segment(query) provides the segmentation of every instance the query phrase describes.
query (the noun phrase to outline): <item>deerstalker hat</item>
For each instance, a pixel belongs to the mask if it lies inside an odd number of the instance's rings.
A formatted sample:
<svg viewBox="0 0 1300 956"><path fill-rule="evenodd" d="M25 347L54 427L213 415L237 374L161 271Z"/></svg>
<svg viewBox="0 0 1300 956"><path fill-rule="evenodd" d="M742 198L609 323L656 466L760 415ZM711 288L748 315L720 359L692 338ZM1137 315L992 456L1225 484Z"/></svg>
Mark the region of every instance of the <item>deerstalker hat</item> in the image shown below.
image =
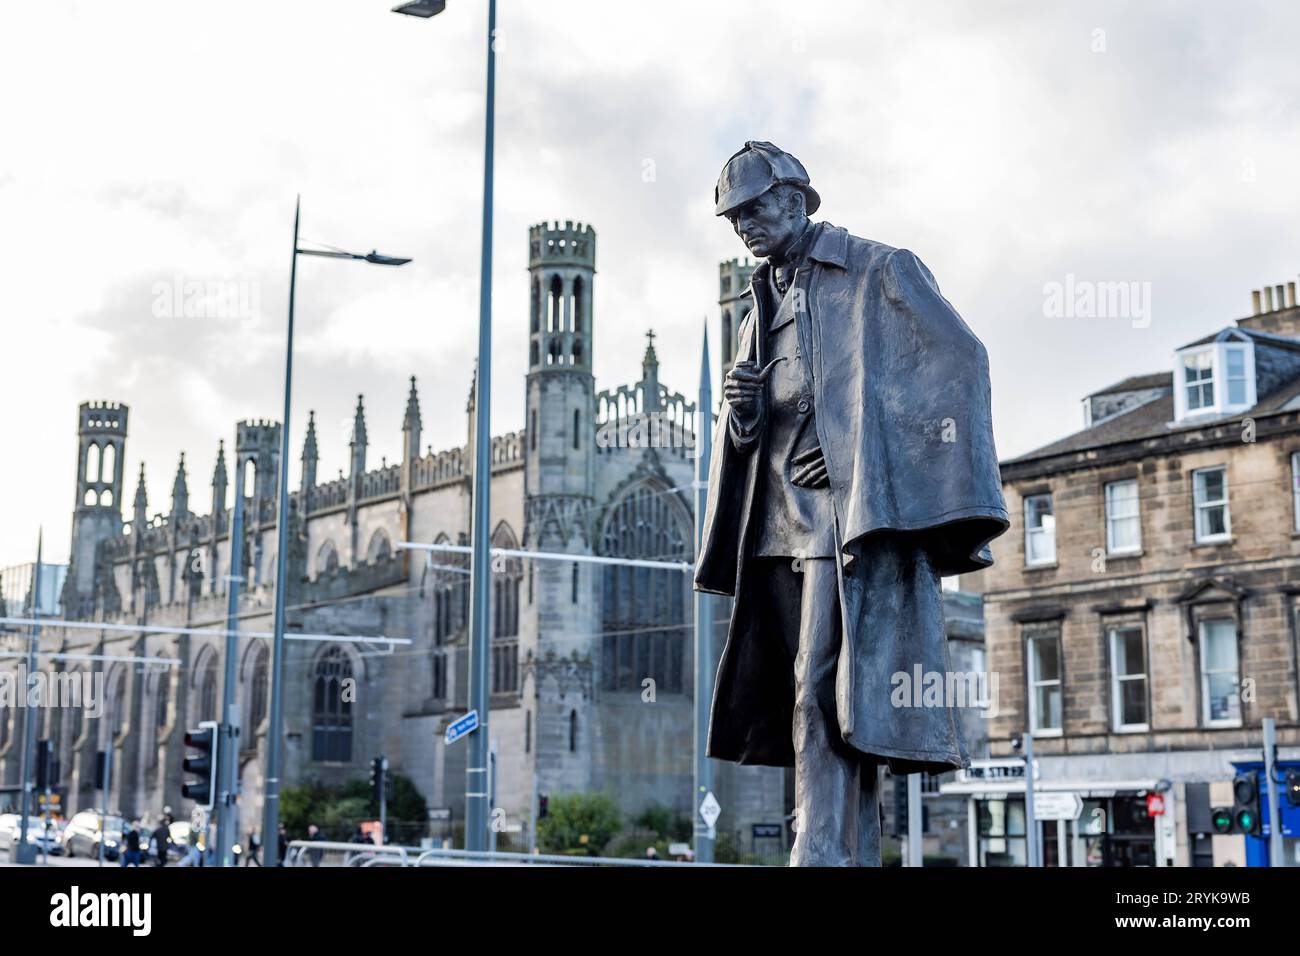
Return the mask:
<svg viewBox="0 0 1300 956"><path fill-rule="evenodd" d="M775 185L786 183L797 185L805 194L808 214L814 213L820 205L820 195L811 187L808 172L798 159L769 142L748 140L741 149L729 158L720 175L715 189L716 215L721 216L762 194Z"/></svg>

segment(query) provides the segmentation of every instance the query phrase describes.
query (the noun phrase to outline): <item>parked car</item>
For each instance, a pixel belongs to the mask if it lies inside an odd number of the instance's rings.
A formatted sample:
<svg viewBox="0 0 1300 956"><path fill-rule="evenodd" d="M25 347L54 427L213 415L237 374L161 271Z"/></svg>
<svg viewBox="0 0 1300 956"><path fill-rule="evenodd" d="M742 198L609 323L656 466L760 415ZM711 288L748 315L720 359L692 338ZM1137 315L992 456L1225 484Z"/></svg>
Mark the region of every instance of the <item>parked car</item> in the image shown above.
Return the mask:
<svg viewBox="0 0 1300 956"><path fill-rule="evenodd" d="M11 831L13 826L20 823L20 815L15 813L5 813L0 815L0 849L9 849L12 844L12 840Z"/></svg>
<svg viewBox="0 0 1300 956"><path fill-rule="evenodd" d="M54 819L47 823L41 816L29 816L27 838L27 842L36 846L38 851L50 855L63 855L64 849L62 842L62 823ZM21 819L19 817L10 829L9 843L11 845L20 839L21 831Z"/></svg>
<svg viewBox="0 0 1300 956"><path fill-rule="evenodd" d="M52 820L48 824L39 815L29 814L27 839L28 843L36 845L39 850L51 855L61 855L64 851L62 843L62 821ZM21 814L0 814L0 849L9 849L19 840L21 833Z"/></svg>
<svg viewBox="0 0 1300 956"><path fill-rule="evenodd" d="M94 858L98 856L101 830L101 817L103 820L104 855L107 860L117 860L125 823L121 816L112 814L105 818L101 810L81 810L71 818L64 829L62 840L64 849L69 857L81 856Z"/></svg>

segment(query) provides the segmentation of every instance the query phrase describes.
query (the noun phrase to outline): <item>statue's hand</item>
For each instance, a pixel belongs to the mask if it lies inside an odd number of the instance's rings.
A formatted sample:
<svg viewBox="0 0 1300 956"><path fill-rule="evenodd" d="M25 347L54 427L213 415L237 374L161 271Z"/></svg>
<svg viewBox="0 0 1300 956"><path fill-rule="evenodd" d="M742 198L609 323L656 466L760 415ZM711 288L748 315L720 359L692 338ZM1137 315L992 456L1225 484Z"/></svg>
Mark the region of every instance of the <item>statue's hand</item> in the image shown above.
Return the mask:
<svg viewBox="0 0 1300 956"><path fill-rule="evenodd" d="M829 485L829 478L824 457L819 447L815 447L793 457L790 462L794 469L791 475L791 481L794 485L802 487L815 488L825 487Z"/></svg>
<svg viewBox="0 0 1300 956"><path fill-rule="evenodd" d="M761 416L763 408L766 378L776 363L782 359L777 359L760 371L755 362L738 362L725 376L723 384L723 394L740 423L747 429L752 429Z"/></svg>

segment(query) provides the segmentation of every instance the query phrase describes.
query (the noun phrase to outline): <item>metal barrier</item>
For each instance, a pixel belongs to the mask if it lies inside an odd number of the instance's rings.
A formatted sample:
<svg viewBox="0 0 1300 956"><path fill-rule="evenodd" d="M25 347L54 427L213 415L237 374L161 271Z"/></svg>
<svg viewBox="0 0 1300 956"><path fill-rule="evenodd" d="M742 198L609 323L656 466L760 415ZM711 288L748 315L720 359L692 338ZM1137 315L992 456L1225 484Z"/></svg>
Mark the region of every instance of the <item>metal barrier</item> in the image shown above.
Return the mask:
<svg viewBox="0 0 1300 956"><path fill-rule="evenodd" d="M593 866L682 868L687 867L729 867L735 864L706 864L636 858L617 858L482 851L471 851L448 849L431 849L423 852L414 860L413 866L463 866L484 865L507 866Z"/></svg>
<svg viewBox="0 0 1300 956"><path fill-rule="evenodd" d="M360 844L356 843L306 840L289 841L283 865L300 867L315 866L353 866L390 865L407 866L412 865L408 849L400 846ZM335 860L340 854L343 859Z"/></svg>
<svg viewBox="0 0 1300 956"><path fill-rule="evenodd" d="M637 858L616 858L525 853L504 851L471 851L439 848L426 850L389 845L384 846L341 842L294 840L288 844L284 865L291 867L425 867L440 866L619 867L729 867L737 864L707 864Z"/></svg>

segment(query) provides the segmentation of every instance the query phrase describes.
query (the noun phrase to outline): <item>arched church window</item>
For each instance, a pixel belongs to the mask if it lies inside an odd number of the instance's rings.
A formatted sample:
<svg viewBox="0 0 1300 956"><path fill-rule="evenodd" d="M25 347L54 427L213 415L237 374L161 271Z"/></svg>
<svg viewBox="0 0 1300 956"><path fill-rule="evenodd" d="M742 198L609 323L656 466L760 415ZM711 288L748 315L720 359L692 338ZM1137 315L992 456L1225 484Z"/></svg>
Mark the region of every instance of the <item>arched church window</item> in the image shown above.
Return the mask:
<svg viewBox="0 0 1300 956"><path fill-rule="evenodd" d="M126 667L120 664L113 671L107 684L109 691L104 723L106 735L104 743L108 747L126 728L127 709L126 704Z"/></svg>
<svg viewBox="0 0 1300 956"><path fill-rule="evenodd" d="M86 700L82 693L87 686L84 676L85 672L79 669L72 672L77 689L73 692L75 696L71 705L65 708L63 716L62 748L60 752L60 758L63 768L70 772L72 768L76 748L84 732L84 717ZM0 738L0 748L4 746ZM0 730L1 739L4 731Z"/></svg>
<svg viewBox="0 0 1300 956"><path fill-rule="evenodd" d="M218 705L217 701L218 677L217 654L209 649L199 670L198 691L198 713L200 721L210 721L218 719Z"/></svg>
<svg viewBox="0 0 1300 956"><path fill-rule="evenodd" d="M463 625L468 596L469 580L468 555L446 551L432 551L430 555L430 564L432 568L433 634L435 644L441 645L450 640ZM446 535L439 535L434 544L451 544Z"/></svg>
<svg viewBox="0 0 1300 956"><path fill-rule="evenodd" d="M585 293L585 285L581 277L575 277L573 285L572 308L572 332L583 332L583 316Z"/></svg>
<svg viewBox="0 0 1300 956"><path fill-rule="evenodd" d="M345 681L353 677L351 660L339 645L329 645L320 655L313 670L313 720L312 759L316 761L345 762L351 761L353 721L351 695L345 695Z"/></svg>
<svg viewBox="0 0 1300 956"><path fill-rule="evenodd" d="M332 541L328 540L322 544L317 553L316 562L316 576L337 571L339 564L337 549Z"/></svg>
<svg viewBox="0 0 1300 956"><path fill-rule="evenodd" d="M609 691L640 691L644 678L654 679L657 692L678 693L683 690L690 620L688 595L689 577L676 570L608 565L602 570L602 644L601 685ZM607 515L600 535L600 553L605 556L668 561L687 561L692 554L688 515L673 491L658 482L645 481L628 490Z"/></svg>
<svg viewBox="0 0 1300 956"><path fill-rule="evenodd" d="M367 561L371 564L388 560L391 556L391 546L389 537L383 529L377 529L371 537L367 552Z"/></svg>
<svg viewBox="0 0 1300 956"><path fill-rule="evenodd" d="M255 749L255 733L265 717L268 709L268 698L270 663L270 653L266 644L259 641L250 648L245 660L245 714L243 736L241 746L245 749Z"/></svg>
<svg viewBox="0 0 1300 956"><path fill-rule="evenodd" d="M518 689L518 646L520 593L523 576L523 561L516 555L498 555L492 561L493 572L492 581L493 591L492 620L491 687L493 693L509 693ZM495 549L518 550L518 542L512 530L505 522L501 522L492 535L491 544Z"/></svg>

